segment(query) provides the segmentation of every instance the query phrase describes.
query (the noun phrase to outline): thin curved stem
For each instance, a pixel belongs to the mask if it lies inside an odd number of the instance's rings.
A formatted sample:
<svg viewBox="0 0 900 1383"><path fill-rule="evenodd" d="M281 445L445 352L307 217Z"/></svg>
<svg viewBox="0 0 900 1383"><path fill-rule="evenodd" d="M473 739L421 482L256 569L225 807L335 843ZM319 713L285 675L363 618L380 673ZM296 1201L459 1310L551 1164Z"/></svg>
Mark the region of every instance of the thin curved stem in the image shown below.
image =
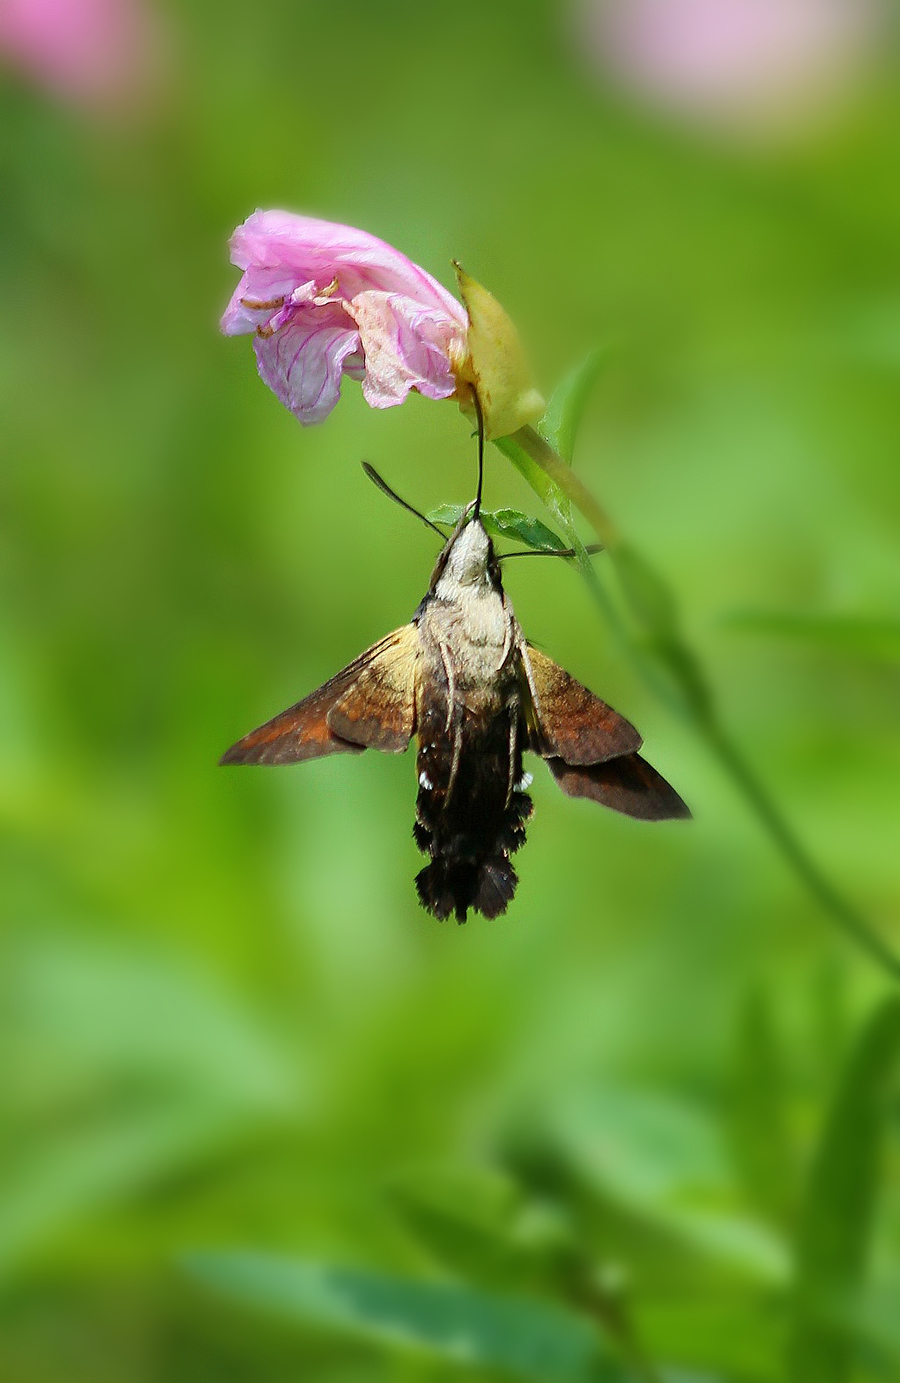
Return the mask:
<svg viewBox="0 0 900 1383"><path fill-rule="evenodd" d="M593 596L614 635L653 691L679 710L695 727L796 876L827 915L892 978L900 982L900 959L872 928L859 911L831 884L801 843L720 722L698 658L683 636L674 597L660 577L630 547L626 548L611 519L569 465L539 433L529 426L496 442L563 525ZM584 516L614 560L632 619L647 643L639 647L596 573L572 523L571 504ZM645 589L628 589L626 556Z"/></svg>

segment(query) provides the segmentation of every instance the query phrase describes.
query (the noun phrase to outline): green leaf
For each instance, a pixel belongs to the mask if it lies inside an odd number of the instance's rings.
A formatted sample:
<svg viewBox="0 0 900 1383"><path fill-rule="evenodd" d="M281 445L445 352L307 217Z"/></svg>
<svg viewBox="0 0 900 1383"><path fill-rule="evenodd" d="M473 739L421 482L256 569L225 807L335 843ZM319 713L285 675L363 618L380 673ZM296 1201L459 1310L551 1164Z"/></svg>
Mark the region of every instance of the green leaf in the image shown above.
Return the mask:
<svg viewBox="0 0 900 1383"><path fill-rule="evenodd" d="M609 358L609 349L605 347L595 347L583 362L569 373L553 393L543 418L538 425L538 430L544 438L568 463L572 463L578 432L588 400L602 368Z"/></svg>
<svg viewBox="0 0 900 1383"><path fill-rule="evenodd" d="M499 1368L516 1377L538 1383L637 1383L635 1376L622 1365L599 1333L584 1320L535 1299L497 1296L446 1283L409 1280L364 1270L321 1265L307 1261L247 1253L193 1255L185 1264L192 1275L225 1295L298 1323L330 1329L354 1338L476 1368Z"/></svg>
<svg viewBox="0 0 900 1383"><path fill-rule="evenodd" d="M21 1166L8 1170L0 1199L0 1277L5 1277L37 1248L88 1215L101 1213L167 1176L179 1176L203 1163L204 1158L220 1156L223 1148L241 1141L242 1123L232 1114L200 1102L195 1105L174 1105L103 1119L84 1131L58 1136Z"/></svg>
<svg viewBox="0 0 900 1383"><path fill-rule="evenodd" d="M724 1149L715 1126L703 1114L661 1094L613 1087L575 1093L561 1100L551 1118L550 1133L560 1151L580 1179L701 1252L730 1265L759 1282L780 1286L787 1277L787 1259L782 1243L764 1224L744 1213Z"/></svg>
<svg viewBox="0 0 900 1383"><path fill-rule="evenodd" d="M537 464L523 447L511 437L494 439L494 444L513 464L539 498L562 525L573 546L577 545L573 540L574 528L571 515L571 505L568 498L542 467Z"/></svg>
<svg viewBox="0 0 900 1383"><path fill-rule="evenodd" d="M680 1369L664 1369L660 1375L660 1383L723 1383L719 1375L715 1377L705 1372L701 1374L694 1371L687 1371Z"/></svg>
<svg viewBox="0 0 900 1383"><path fill-rule="evenodd" d="M389 1194L394 1208L411 1231L441 1264L464 1277L482 1281L509 1278L514 1267L513 1223L521 1201L519 1189L511 1179L502 1175L467 1171L433 1171L408 1175L391 1186Z"/></svg>
<svg viewBox="0 0 900 1383"><path fill-rule="evenodd" d="M863 1288L873 1226L875 1198L883 1138L896 1087L900 1057L900 999L892 997L877 1010L864 1030L852 1054L829 1115L812 1169L798 1232L794 1310L788 1360L788 1383L847 1383L854 1375L855 1333L847 1321Z"/></svg>
<svg viewBox="0 0 900 1383"><path fill-rule="evenodd" d="M713 1374L716 1379L751 1380L755 1383L784 1383L782 1366L783 1328L772 1299L767 1293L735 1291L733 1284L725 1284L719 1275L690 1291L669 1290L666 1294L648 1292L639 1311L642 1339L651 1356L690 1362L691 1368L662 1370L662 1383L713 1383Z"/></svg>
<svg viewBox="0 0 900 1383"><path fill-rule="evenodd" d="M547 552L557 552L566 548L567 543L540 521L517 510L506 508L495 511L481 510L480 518L486 530L492 537L517 540L524 543L533 550ZM464 511L461 506L444 504L426 514L431 522L456 525Z"/></svg>
<svg viewBox="0 0 900 1383"><path fill-rule="evenodd" d="M80 944L56 936L27 941L5 964L16 995L14 1040L17 1059L5 1082L6 1100L15 1100L17 1077L23 1084L27 1111L34 1096L32 1070L42 1070L50 1105L67 1111L48 1139L45 1119L23 1119L20 1146L4 1148L4 1172L0 1182L0 1276L9 1273L23 1260L75 1224L102 1213L167 1177L175 1178L247 1140L248 1130L293 1117L299 1094L291 1068L271 1038L227 991L157 953Z"/></svg>
<svg viewBox="0 0 900 1383"><path fill-rule="evenodd" d="M463 514L463 506L445 503L428 511L425 517L434 523L455 527Z"/></svg>
<svg viewBox="0 0 900 1383"><path fill-rule="evenodd" d="M539 520L526 515L518 510L505 508L481 515L487 529L494 536L517 539L536 551L557 552L566 548L566 542Z"/></svg>
<svg viewBox="0 0 900 1383"><path fill-rule="evenodd" d="M389 1189L393 1206L407 1227L441 1265L467 1281L512 1290L528 1290L547 1283L558 1289L561 1274L571 1281L573 1256L577 1251L577 1235L569 1218L558 1205L542 1200L526 1200L519 1185L509 1177L496 1172L440 1169L408 1175Z"/></svg>
<svg viewBox="0 0 900 1383"><path fill-rule="evenodd" d="M900 1298L900 1279L894 1266L893 1271L881 1272L882 1280L868 1287L845 1315L853 1330L864 1346L866 1367L876 1376L885 1378L890 1383L896 1383L900 1361L900 1314L897 1310L897 1303Z"/></svg>
<svg viewBox="0 0 900 1383"><path fill-rule="evenodd" d="M900 620L844 615L817 615L798 613L754 611L735 611L723 617L722 625L738 632L795 640L842 656L853 656L891 664L900 664Z"/></svg>
<svg viewBox="0 0 900 1383"><path fill-rule="evenodd" d="M787 1075L783 1041L776 1027L771 996L766 989L756 986L747 991L738 1017L728 1127L732 1159L749 1197L758 1208L776 1223L782 1223L791 1218L795 1205L797 1170L792 1152L788 1113Z"/></svg>

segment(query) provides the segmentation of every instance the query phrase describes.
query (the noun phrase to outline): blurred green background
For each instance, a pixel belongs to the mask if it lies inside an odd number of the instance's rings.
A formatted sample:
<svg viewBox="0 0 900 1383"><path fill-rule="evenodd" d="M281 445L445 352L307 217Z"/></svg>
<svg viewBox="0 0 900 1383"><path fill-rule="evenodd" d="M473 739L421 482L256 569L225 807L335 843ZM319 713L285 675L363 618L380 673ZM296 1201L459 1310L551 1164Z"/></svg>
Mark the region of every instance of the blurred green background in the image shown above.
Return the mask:
<svg viewBox="0 0 900 1383"><path fill-rule="evenodd" d="M374 231L450 284L456 256L518 320L547 390L598 341L612 347L578 443L578 470L674 588L732 734L830 881L898 948L900 215L896 161L900 92L885 44L855 97L802 137L743 142L617 95L586 54L571 10L551 3L426 5L187 2L168 9L155 90L131 109L78 108L10 67L0 89L0 376L0 898L0 1376L12 1383L361 1383L453 1377L825 1383L900 1377L900 1174L894 1058L900 1039L891 981L834 929L691 729L654 698L608 637L576 572L561 564L515 564L506 582L527 635L637 723L651 758L693 806L694 824L649 827L564 798L539 765L519 893L507 918L442 926L415 906L412 757L333 758L285 772L218 771L216 757L238 736L305 693L414 610L430 575L434 538L364 481L362 457L422 508L473 494L474 448L456 408L413 397L401 409L371 412L352 383L327 425L303 431L257 378L249 341L221 339L216 321L235 284L227 236L257 206L309 211ZM538 510L503 456L490 454L485 502Z"/></svg>

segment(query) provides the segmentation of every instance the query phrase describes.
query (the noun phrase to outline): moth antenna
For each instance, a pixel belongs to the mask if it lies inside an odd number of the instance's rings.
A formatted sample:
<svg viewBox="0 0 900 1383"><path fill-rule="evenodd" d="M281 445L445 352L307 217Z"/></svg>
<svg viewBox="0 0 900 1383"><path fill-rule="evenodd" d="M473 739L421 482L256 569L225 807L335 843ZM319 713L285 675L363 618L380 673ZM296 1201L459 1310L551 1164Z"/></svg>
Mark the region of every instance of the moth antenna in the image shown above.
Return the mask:
<svg viewBox="0 0 900 1383"><path fill-rule="evenodd" d="M446 534L433 522L422 513L400 497L386 482L370 463L363 461L362 466L366 475L380 491L401 507L417 517L441 538L442 542L446 542Z"/></svg>
<svg viewBox="0 0 900 1383"><path fill-rule="evenodd" d="M475 520L479 520L483 485L484 461L484 417L477 392L473 387L472 397L477 420L478 448L478 482L473 514Z"/></svg>
<svg viewBox="0 0 900 1383"><path fill-rule="evenodd" d="M497 555L496 560L503 561L510 557L533 556L553 556L567 558L571 558L577 555L573 548L559 550L551 549L533 549L517 550L507 553ZM604 550L603 545L598 543L586 546L585 551L588 555L593 555Z"/></svg>

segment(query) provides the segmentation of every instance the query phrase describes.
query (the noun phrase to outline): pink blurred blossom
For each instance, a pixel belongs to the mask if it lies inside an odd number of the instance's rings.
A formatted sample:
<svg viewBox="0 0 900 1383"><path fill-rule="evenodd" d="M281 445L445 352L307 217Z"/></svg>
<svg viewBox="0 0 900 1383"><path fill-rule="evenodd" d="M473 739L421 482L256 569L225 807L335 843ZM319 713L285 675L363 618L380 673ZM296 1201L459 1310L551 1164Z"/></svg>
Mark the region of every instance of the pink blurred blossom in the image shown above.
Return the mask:
<svg viewBox="0 0 900 1383"><path fill-rule="evenodd" d="M137 90L144 85L155 55L155 30L140 0L0 0L0 61L19 70L62 99L78 104L97 105L131 103Z"/></svg>
<svg viewBox="0 0 900 1383"><path fill-rule="evenodd" d="M881 0L586 0L585 13L591 49L613 75L655 103L722 124L774 123L826 106L874 46L885 13Z"/></svg>
<svg viewBox="0 0 900 1383"><path fill-rule="evenodd" d="M395 249L365 231L313 218L272 210L255 212L232 235L231 259L244 272L222 319L222 331L230 335L252 333L260 376L303 424L321 423L337 403L343 373L361 381L369 405L380 408L401 404L411 389L436 400L451 397L458 391L454 368L465 356L467 318L463 307L436 280Z"/></svg>

